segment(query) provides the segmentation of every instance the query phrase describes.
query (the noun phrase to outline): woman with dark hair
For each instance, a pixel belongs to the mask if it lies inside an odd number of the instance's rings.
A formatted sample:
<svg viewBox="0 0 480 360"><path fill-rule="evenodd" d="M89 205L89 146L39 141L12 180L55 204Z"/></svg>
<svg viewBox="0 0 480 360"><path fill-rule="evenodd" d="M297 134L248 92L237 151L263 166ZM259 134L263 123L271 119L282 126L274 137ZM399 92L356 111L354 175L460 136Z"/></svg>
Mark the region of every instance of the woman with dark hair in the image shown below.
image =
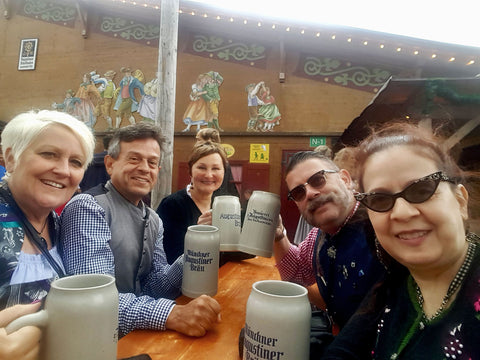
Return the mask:
<svg viewBox="0 0 480 360"><path fill-rule="evenodd" d="M425 129L408 123L394 123L374 132L358 146L356 158L358 173L357 178L360 192L355 196L366 208L376 234L375 245L378 256L387 269L388 274L383 282L374 287L361 306L329 348L324 359L478 359L480 354L480 250L478 235L468 232L469 181L442 145L444 140ZM471 179L477 175L470 173Z"/></svg>

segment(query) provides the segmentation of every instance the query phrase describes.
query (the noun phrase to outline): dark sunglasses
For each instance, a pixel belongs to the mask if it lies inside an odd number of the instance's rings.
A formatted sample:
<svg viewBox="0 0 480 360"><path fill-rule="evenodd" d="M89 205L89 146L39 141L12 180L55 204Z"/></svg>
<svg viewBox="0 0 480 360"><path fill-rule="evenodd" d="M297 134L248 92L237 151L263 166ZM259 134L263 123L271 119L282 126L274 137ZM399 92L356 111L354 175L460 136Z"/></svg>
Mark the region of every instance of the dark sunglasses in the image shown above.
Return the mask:
<svg viewBox="0 0 480 360"><path fill-rule="evenodd" d="M306 185L310 185L312 187L316 189L321 189L326 183L326 178L325 173L336 173L339 171L333 170L321 170L310 177L305 184L299 185L289 191L288 196L289 200L297 201L297 202L301 201L305 198L306 194Z"/></svg>
<svg viewBox="0 0 480 360"><path fill-rule="evenodd" d="M419 179L410 184L402 191L395 194L379 193L374 192L366 193L356 193L354 198L371 210L378 212L386 212L392 209L394 206L396 199L400 197L411 203L417 204L427 201L436 191L441 180L444 181L455 183L455 181L446 176L443 172L439 171Z"/></svg>

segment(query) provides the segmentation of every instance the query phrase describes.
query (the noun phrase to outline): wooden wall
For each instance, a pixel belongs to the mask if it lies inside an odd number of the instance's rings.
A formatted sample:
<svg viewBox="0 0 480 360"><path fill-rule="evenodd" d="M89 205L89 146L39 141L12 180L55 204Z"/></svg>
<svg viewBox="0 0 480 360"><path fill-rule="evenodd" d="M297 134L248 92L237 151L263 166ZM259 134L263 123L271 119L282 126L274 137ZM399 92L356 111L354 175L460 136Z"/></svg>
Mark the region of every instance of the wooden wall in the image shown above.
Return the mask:
<svg viewBox="0 0 480 360"><path fill-rule="evenodd" d="M182 117L189 100L188 96L192 84L199 74L213 70L219 72L225 80L220 88L220 125L225 131L222 135L222 142L232 144L236 151L232 160L248 160L250 143L270 143L270 191L280 194L281 155L282 149L309 149L309 136L327 136L327 146L331 144L374 97L373 93L304 78L293 75L299 56L299 52L286 50L286 82L280 83L278 79L280 65L279 47L273 44L264 69L196 56L182 51L186 35L185 30L180 27L176 93L175 138L174 149L173 190L176 190L177 162L186 161L194 140L195 126L189 134L180 132L185 128ZM0 119L7 121L17 114L31 109L50 108L53 102L62 103L66 89L77 90L82 80L82 74L94 70L101 74L111 69L118 72L114 80L117 85L121 78L120 67L125 66L143 70L146 82L153 79L156 73L158 50L154 47L110 37L91 31L86 39L81 36L81 22L77 20L74 27L61 26L15 14L9 19L1 18L0 26ZM248 83L264 80L269 86L282 115L281 124L271 133L250 134L246 132L248 117L246 94L244 88ZM36 70L17 71L20 41L26 38L39 38ZM101 134L106 127L106 122L98 121L94 129Z"/></svg>

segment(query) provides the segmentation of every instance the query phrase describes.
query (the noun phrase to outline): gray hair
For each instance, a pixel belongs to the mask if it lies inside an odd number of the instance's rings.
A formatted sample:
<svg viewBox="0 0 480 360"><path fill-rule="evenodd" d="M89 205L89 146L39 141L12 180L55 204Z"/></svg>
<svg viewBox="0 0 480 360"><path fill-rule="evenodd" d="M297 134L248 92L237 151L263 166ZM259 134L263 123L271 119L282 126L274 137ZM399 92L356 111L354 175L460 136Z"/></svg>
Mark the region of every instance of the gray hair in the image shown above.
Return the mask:
<svg viewBox="0 0 480 360"><path fill-rule="evenodd" d="M332 170L340 170L336 164L335 164L331 158L327 157L319 152L315 151L301 151L292 155L287 165L285 173L286 175L292 171L295 166L306 161L310 159L318 159L330 165Z"/></svg>
<svg viewBox="0 0 480 360"><path fill-rule="evenodd" d="M141 122L124 127L117 129L111 138L108 149L108 154L114 159L118 159L120 152L121 142L132 142L136 140L143 139L152 139L156 140L159 145L162 154L166 140L162 133L161 128L157 125L151 123L145 122Z"/></svg>
<svg viewBox="0 0 480 360"><path fill-rule="evenodd" d="M86 159L83 165L85 170L92 159L95 147L95 138L91 131L85 124L69 114L63 112L47 110L41 110L39 111L31 111L19 114L7 123L1 135L1 145L4 153L9 147L16 164L18 164L19 159L31 143L46 129L52 126L62 126L72 132L80 142Z"/></svg>

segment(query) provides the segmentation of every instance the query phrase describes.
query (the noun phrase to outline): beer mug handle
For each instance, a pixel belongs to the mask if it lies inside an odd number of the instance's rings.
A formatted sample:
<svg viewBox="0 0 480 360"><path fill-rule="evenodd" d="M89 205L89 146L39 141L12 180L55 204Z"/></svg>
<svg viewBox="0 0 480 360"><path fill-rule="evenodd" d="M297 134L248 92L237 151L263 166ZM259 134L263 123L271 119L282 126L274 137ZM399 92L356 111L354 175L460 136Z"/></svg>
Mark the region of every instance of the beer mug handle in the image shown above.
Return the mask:
<svg viewBox="0 0 480 360"><path fill-rule="evenodd" d="M8 335L16 331L25 326L37 326L42 327L47 324L48 316L46 310L41 310L32 314L28 314L16 319L7 325L5 329L7 334Z"/></svg>

